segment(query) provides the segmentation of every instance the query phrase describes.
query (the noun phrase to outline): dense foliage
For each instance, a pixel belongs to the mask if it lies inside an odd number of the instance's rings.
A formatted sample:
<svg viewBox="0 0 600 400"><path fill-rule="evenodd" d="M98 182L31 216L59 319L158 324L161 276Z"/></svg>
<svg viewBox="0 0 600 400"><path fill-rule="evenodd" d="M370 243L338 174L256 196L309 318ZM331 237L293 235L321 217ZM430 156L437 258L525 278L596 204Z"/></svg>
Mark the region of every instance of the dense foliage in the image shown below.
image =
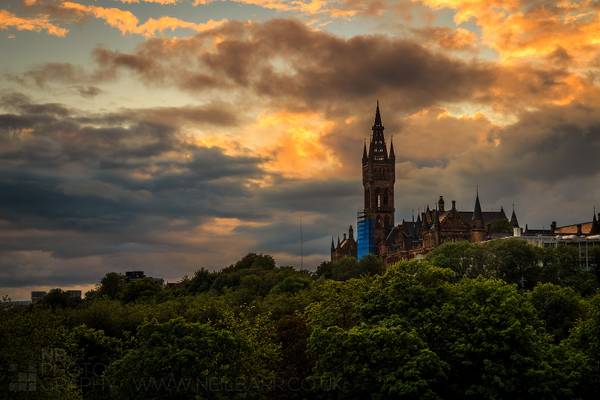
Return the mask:
<svg viewBox="0 0 600 400"><path fill-rule="evenodd" d="M407 261L385 268L377 257L322 263L315 273L277 266L271 256L252 254L218 272L201 269L178 284L163 287L151 278L128 282L122 275L109 272L83 301L75 301L56 289L36 305L18 306L3 301L0 311L0 397L10 399L270 399L274 398L373 399L483 399L563 399L594 398L600 390L600 299L597 262L581 266L577 252L568 247L534 248L518 240L501 240L478 245L460 242L442 245L422 260Z"/></svg>

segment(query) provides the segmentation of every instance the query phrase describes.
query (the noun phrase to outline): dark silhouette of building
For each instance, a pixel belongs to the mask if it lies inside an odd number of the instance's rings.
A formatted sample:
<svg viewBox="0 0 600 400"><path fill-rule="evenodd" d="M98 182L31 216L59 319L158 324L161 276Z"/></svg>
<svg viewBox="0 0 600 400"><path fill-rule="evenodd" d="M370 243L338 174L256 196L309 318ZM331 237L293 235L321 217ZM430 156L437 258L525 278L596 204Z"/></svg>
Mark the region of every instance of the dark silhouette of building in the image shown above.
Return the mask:
<svg viewBox="0 0 600 400"><path fill-rule="evenodd" d="M445 242L461 240L476 242L512 235L514 227L518 228L518 222L514 208L510 222L502 208L498 211L482 211L478 190L475 197L474 207L472 211L459 211L454 200L450 210L446 210L444 199L441 195L434 210L428 207L417 216L417 220L407 221L395 225L394 187L395 181L395 154L392 141L388 153L380 110L377 102L371 139L367 151L367 143L363 145L362 172L364 196L364 210L358 215L358 243L355 242L351 230L349 236L335 246L332 238L331 260L335 261L346 256L353 256L361 258L367 254L375 254L384 258L387 263L403 259L409 259L427 252Z"/></svg>
<svg viewBox="0 0 600 400"><path fill-rule="evenodd" d="M352 225L349 226L348 236L344 233L343 238L344 239L340 241L339 235L338 238L337 245L334 245L334 241L332 236L331 249L331 261L337 261L345 257L357 257L357 243L354 237L353 229Z"/></svg>

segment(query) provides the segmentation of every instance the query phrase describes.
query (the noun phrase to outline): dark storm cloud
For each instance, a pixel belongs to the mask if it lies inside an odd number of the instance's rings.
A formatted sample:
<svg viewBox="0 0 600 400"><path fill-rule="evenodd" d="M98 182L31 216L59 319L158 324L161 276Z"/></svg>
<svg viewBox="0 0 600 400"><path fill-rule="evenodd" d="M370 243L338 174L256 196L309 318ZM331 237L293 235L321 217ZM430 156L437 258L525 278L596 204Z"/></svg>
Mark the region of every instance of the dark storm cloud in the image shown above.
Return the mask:
<svg viewBox="0 0 600 400"><path fill-rule="evenodd" d="M151 215L196 218L215 214L221 205L249 195L245 180L262 176L261 158L247 156L234 157L225 155L220 149L200 147L185 141L178 133L176 125L163 125L142 119L149 111L140 111L120 114L118 118L108 115L104 121L102 115L88 116L56 104L31 104L23 96L14 95L4 98L3 104L11 107L16 112L0 114L0 154L4 161L0 169L0 185L4 194L0 200L0 209L3 219L39 226L81 230L119 229L124 224L132 223L139 215ZM240 216L250 211L242 208L237 214ZM111 125L119 120L121 125ZM183 114L191 112L187 108Z"/></svg>
<svg viewBox="0 0 600 400"><path fill-rule="evenodd" d="M123 270L142 263L144 268L158 270L172 264L171 273L178 277L191 272L200 265L215 267L227 265L255 247L266 252L296 252L295 213L311 215L305 220L306 240L305 255L320 255L321 242L338 224L338 220L352 219L354 211L343 213L354 202L353 193L359 189L359 182L336 180L318 182L290 180L263 170L264 159L256 156L230 156L217 147L203 147L188 141L179 128L188 123L202 124L204 114L211 124L229 117L213 112L194 114L193 107L180 109L128 110L106 114L93 114L53 103L36 103L17 93L0 98L0 156L4 162L0 166L0 259L0 287L77 284L96 281L105 273L112 270ZM211 234L211 225L220 228L218 218L231 218L241 221L230 237ZM267 176L276 184L268 187L256 186L255 181ZM339 213L328 210L330 204L337 204ZM165 124L158 123L161 112L165 117ZM207 226L208 232L198 231L198 226ZM246 220L259 225L243 225Z"/></svg>
<svg viewBox="0 0 600 400"><path fill-rule="evenodd" d="M591 107L578 104L574 104L563 107L546 107L536 111L522 114L518 122L501 130L496 130L491 133L491 140L496 139L500 141L495 158L499 160L511 160L506 165L506 170L512 170L518 173L518 177L536 181L549 183L576 177L592 177L600 173L600 164L597 159L600 152L600 116L596 107Z"/></svg>
<svg viewBox="0 0 600 400"><path fill-rule="evenodd" d="M317 212L326 214L333 213L332 204L325 199L335 199L335 205L342 209L356 205L358 208L357 200L359 200L362 188L362 184L358 176L351 179L353 177L342 176L342 177L325 181L313 180L287 180L279 182L272 186L261 191L260 196L261 201L269 208L276 208L285 210L290 209Z"/></svg>
<svg viewBox="0 0 600 400"><path fill-rule="evenodd" d="M100 70L108 75L121 69L132 71L145 81L159 84L174 83L184 90L195 92L216 87L229 87L248 88L259 94L277 98L289 97L306 102L368 96L392 90L402 97L408 106L422 106L438 101L449 101L471 97L479 88L491 85L494 79L494 71L482 64L461 61L431 52L412 41L381 36L358 36L345 40L328 33L311 30L299 22L287 20L276 20L261 24L252 24L247 27L235 21L220 29L176 42L154 39L146 41L134 53L126 54L99 48L94 54ZM208 49L212 35L223 37L214 51Z"/></svg>

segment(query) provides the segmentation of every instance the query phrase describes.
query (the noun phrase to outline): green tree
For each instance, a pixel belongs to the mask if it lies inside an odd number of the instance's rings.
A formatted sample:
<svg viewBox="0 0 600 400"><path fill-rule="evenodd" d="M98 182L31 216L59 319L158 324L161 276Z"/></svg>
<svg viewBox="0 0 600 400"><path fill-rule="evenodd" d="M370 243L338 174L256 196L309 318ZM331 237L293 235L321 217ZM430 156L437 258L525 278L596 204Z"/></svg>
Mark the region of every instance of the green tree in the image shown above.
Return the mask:
<svg viewBox="0 0 600 400"><path fill-rule="evenodd" d="M493 268L497 274L496 276L510 283L516 283L521 289L531 289L536 285L540 277L540 271L537 254L535 248L524 241L516 238L515 239L495 240L489 242L484 245L487 251L488 256L486 262L488 264L487 268Z"/></svg>
<svg viewBox="0 0 600 400"><path fill-rule="evenodd" d="M310 380L316 385L317 390L324 398L366 399L430 399L439 398L437 391L444 380L447 367L427 346L414 331L408 332L399 327L381 325L372 327L356 326L346 330L336 326L323 329L318 327L309 337L309 350L317 360Z"/></svg>
<svg viewBox="0 0 600 400"><path fill-rule="evenodd" d="M99 285L96 290L98 296L105 296L111 299L121 299L125 291L126 283L125 277L122 274L114 272L108 272L102 279Z"/></svg>
<svg viewBox="0 0 600 400"><path fill-rule="evenodd" d="M163 289L161 284L153 279L148 277L136 280L128 282L123 293L122 299L126 302L131 302L146 299L150 299L160 293Z"/></svg>
<svg viewBox="0 0 600 400"><path fill-rule="evenodd" d="M148 322L140 327L137 334L138 344L136 348L126 351L122 357L111 364L106 374L111 385L113 398L142 399L224 399L236 397L236 390L241 388L244 394L251 392L252 383L249 365L244 362L243 354L250 349L246 343L229 330L216 328L206 324L185 322L181 317L164 323Z"/></svg>
<svg viewBox="0 0 600 400"><path fill-rule="evenodd" d="M572 288L565 288L551 283L539 284L529 293L529 297L538 314L539 318L545 322L547 330L559 341L567 337L570 330L583 315L584 309L581 298Z"/></svg>

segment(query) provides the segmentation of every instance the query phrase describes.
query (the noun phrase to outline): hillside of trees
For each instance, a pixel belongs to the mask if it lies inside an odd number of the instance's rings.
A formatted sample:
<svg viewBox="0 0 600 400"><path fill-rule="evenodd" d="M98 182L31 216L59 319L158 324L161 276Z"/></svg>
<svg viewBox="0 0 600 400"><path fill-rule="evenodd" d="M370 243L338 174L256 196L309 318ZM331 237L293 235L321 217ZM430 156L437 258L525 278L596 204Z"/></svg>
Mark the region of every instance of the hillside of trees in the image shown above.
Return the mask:
<svg viewBox="0 0 600 400"><path fill-rule="evenodd" d="M53 290L39 303L22 307L6 303L0 305L0 398L13 399L411 399L593 399L600 391L600 249L594 249L592 268L580 267L576 248L534 248L519 240L500 240L477 245L462 242L445 244L423 258L386 267L375 256L359 261L349 258L336 263L323 262L314 273L277 265L269 255L249 254L233 265L214 273L202 268L178 284L165 287L150 279L127 282L123 275L109 272L82 301L73 300L59 290Z"/></svg>

